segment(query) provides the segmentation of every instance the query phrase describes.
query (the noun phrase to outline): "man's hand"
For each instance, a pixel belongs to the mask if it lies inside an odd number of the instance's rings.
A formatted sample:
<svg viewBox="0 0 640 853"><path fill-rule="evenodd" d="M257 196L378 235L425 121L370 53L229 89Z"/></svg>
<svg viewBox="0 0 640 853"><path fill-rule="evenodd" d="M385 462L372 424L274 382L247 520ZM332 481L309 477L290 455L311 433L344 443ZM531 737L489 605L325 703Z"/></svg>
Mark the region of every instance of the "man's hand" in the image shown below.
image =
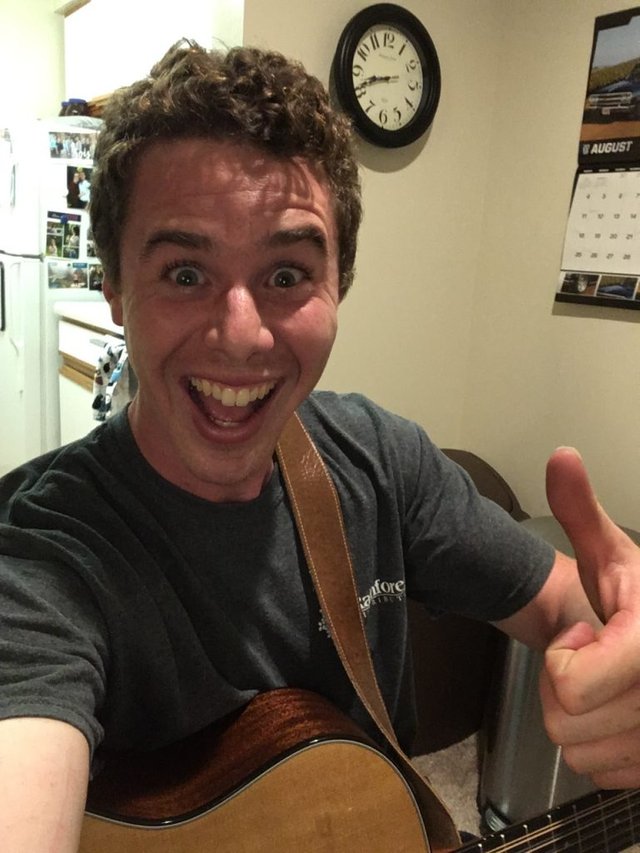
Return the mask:
<svg viewBox="0 0 640 853"><path fill-rule="evenodd" d="M547 496L553 513L564 529L574 548L582 583L593 608L605 626L598 630L585 622L577 623L561 633L547 648L541 682L541 693L546 726L553 741L562 746L565 760L576 772L589 774L598 787L640 787L640 549L608 517L595 497L579 454L572 449L562 448L553 453L547 468Z"/></svg>

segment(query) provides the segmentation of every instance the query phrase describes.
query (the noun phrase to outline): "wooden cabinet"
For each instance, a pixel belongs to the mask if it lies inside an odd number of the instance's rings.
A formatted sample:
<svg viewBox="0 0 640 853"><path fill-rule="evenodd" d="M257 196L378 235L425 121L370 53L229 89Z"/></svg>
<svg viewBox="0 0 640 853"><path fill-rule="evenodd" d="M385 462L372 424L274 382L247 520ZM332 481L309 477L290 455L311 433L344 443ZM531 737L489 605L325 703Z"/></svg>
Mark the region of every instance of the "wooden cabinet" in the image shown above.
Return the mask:
<svg viewBox="0 0 640 853"><path fill-rule="evenodd" d="M60 412L60 438L63 445L82 437L92 430L99 423L93 419L91 407L93 399L93 393L73 379L61 374L59 378Z"/></svg>
<svg viewBox="0 0 640 853"><path fill-rule="evenodd" d="M100 354L108 342L121 342L123 338L122 330L111 323L106 306L99 303L84 303L78 306L68 303L55 306L59 319L58 329L60 442L65 444L85 435L98 424L93 415L92 404L95 396L93 389L94 373Z"/></svg>

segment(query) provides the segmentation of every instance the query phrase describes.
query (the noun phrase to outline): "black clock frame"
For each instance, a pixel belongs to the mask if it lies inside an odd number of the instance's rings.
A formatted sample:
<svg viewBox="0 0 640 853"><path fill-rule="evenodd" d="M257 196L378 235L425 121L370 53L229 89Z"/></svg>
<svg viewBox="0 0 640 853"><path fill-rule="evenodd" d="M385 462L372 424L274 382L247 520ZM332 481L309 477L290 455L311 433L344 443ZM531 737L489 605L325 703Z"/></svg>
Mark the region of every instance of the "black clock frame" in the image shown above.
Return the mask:
<svg viewBox="0 0 640 853"><path fill-rule="evenodd" d="M381 3L367 7L359 12L348 22L339 39L331 70L333 85L340 105L353 120L355 127L364 138L376 145L391 148L406 146L421 137L431 125L439 103L441 87L440 65L435 47L429 34L419 19L405 8L389 3ZM415 115L405 126L396 130L388 130L375 124L361 108L353 86L352 73L353 58L358 44L363 34L374 25L389 24L403 32L410 39L417 51L422 67L424 84L420 101Z"/></svg>

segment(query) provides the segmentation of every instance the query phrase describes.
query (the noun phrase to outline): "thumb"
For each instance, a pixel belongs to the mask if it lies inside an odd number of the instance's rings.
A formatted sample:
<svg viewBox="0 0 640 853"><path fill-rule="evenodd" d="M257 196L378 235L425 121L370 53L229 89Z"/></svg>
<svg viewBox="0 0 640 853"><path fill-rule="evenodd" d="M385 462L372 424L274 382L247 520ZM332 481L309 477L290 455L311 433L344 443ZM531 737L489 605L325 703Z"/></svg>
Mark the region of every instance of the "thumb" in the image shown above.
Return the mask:
<svg viewBox="0 0 640 853"><path fill-rule="evenodd" d="M547 497L551 510L569 538L577 560L582 583L592 607L600 619L605 623L615 610L615 600L604 601L601 580L601 570L614 559L619 547L619 537L625 535L612 522L601 507L592 488L580 454L573 448L562 447L556 450L549 459L546 479Z"/></svg>

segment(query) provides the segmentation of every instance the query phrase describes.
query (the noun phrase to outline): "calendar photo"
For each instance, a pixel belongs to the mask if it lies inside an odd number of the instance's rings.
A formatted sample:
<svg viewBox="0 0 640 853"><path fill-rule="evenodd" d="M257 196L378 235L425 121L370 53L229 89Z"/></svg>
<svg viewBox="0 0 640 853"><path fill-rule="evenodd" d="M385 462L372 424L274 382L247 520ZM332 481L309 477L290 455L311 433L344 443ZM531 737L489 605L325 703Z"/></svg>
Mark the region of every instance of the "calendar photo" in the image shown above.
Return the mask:
<svg viewBox="0 0 640 853"><path fill-rule="evenodd" d="M579 163L584 164L640 163L640 6L596 18L590 68L585 99L579 151Z"/></svg>

